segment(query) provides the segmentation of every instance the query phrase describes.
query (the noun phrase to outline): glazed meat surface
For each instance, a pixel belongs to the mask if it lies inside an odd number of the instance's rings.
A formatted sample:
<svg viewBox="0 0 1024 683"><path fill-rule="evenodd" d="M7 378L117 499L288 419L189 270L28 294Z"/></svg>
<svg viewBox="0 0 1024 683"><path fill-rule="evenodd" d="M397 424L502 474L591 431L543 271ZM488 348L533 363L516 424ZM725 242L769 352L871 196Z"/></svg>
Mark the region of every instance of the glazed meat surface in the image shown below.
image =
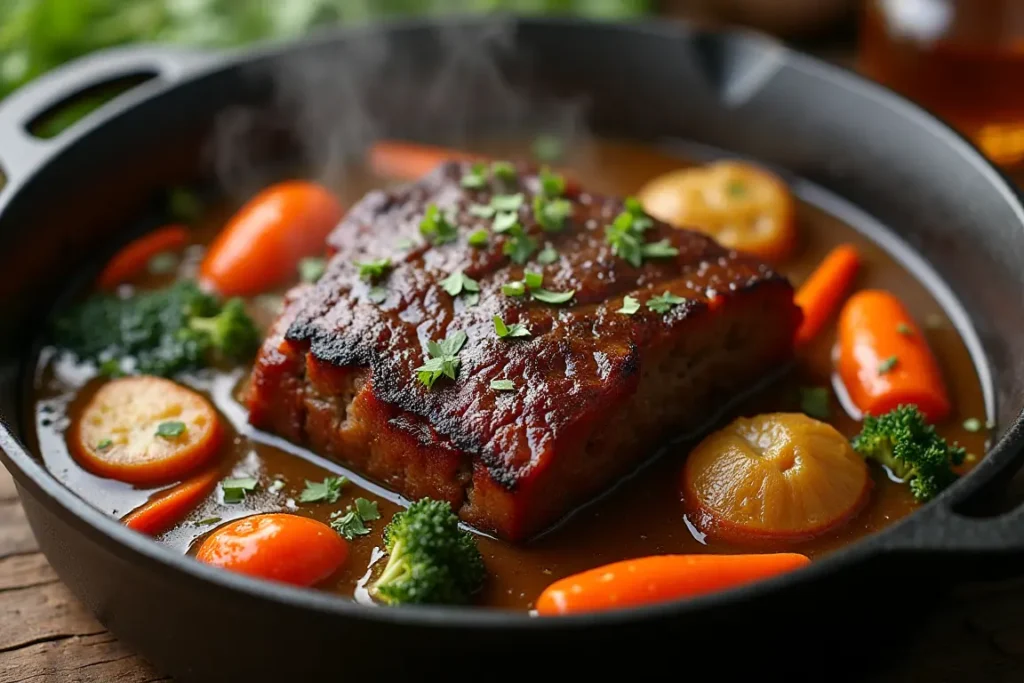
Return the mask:
<svg viewBox="0 0 1024 683"><path fill-rule="evenodd" d="M642 217L620 199L591 195L569 184L563 195L573 211L560 230L552 219L538 223L534 197L542 193L541 179L532 169L520 168L513 181L488 178L482 187L465 188L462 177L475 174L468 164L448 163L417 183L370 193L354 207L327 240L333 257L318 283L294 288L262 348L245 392L251 423L335 459L413 500L426 496L448 500L467 523L514 542L535 535L628 475L670 438L700 429L737 393L747 391L790 359L792 337L801 317L790 284L766 264L724 249L709 238ZM612 248L605 229L625 212L650 225L638 238L645 244L668 242L636 265ZM442 375L428 388L416 372L428 358L428 342L442 340L465 332L455 380ZM524 281L526 271L542 274L544 291L575 294L564 304L548 303L534 296L503 294L503 285ZM515 207L519 226L500 233L487 206ZM421 233L422 217L435 205L453 229ZM476 282L454 297L441 283L458 271ZM507 326L523 325L530 336L497 336L495 315ZM661 312L646 304L667 292L682 300ZM632 315L620 312L628 295L640 305ZM486 230L487 244L470 245L470 234ZM511 380L512 390L492 389L492 380ZM388 267L359 265L390 259Z"/></svg>

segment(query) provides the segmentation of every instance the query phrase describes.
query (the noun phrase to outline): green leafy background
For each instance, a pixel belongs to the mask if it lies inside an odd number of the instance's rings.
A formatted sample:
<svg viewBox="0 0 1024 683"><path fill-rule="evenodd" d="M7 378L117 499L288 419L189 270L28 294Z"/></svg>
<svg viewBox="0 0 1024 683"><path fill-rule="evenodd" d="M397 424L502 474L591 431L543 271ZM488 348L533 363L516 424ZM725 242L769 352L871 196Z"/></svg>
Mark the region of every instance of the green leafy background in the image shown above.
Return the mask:
<svg viewBox="0 0 1024 683"><path fill-rule="evenodd" d="M568 13L607 19L635 17L650 11L654 0L0 0L0 97L63 62L104 47L142 41L178 43L206 47L235 46L258 40L296 37L317 26L333 23L360 22L403 15L435 15L453 12L464 13L498 11L525 13Z"/></svg>

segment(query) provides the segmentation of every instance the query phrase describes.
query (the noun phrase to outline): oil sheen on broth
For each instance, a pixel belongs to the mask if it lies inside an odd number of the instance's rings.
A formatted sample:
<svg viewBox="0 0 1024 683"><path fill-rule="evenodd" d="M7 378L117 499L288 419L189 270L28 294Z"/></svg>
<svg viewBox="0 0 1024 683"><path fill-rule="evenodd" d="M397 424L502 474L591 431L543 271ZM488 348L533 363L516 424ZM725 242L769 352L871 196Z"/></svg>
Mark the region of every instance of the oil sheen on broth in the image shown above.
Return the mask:
<svg viewBox="0 0 1024 683"><path fill-rule="evenodd" d="M663 455L599 500L579 510L554 529L525 545L513 546L484 536L479 541L489 574L479 605L528 610L537 595L555 579L612 561L651 554L745 551L704 537L685 518L679 495L680 468L691 443L667 444ZM211 397L224 417L229 433L221 462L224 476L253 476L260 481L259 489L239 503L223 504L219 488L181 524L160 537L160 541L184 553L218 524L257 512L292 511L324 521L359 495L378 502L382 518L372 523L371 534L353 540L347 565L320 588L368 601L363 585L379 556L384 523L401 507L399 497L343 468L282 440L252 431L234 395L246 371L237 369L204 371L183 380ZM800 202L797 212L801 248L780 268L797 286L833 246L846 241L857 246L865 261L855 286L887 289L897 293L917 320L925 323L927 338L939 361L954 404L953 415L938 431L979 457L986 451L986 433L962 429L965 418L986 418L983 391L968 350L934 298L906 269L850 226L817 208ZM48 468L75 493L102 510L119 518L144 502L153 492L95 476L81 469L69 455L63 435L68 423L100 383L44 348L28 390L35 408L31 430ZM679 159L636 144L605 141L570 154L564 165L592 192L625 195L635 193L646 180L680 166ZM731 407L722 417L721 424L736 416L775 411L799 411L799 388L832 385L831 351L836 338L831 328L800 353L797 365L767 388ZM867 507L849 523L808 543L758 546L769 551L789 549L816 557L860 538L910 513L917 506L904 486L888 480L881 468L871 467L876 484ZM338 503L296 504L306 480L316 481L342 473L351 479ZM348 174L338 194L348 206L385 180L358 171ZM848 437L857 433L860 424L836 409L828 421ZM522 151L522 144L481 145L477 150L500 157ZM267 323L273 314L254 299L250 308L259 323ZM209 216L208 238L222 225L226 214ZM142 283L145 287L167 284L168 275Z"/></svg>

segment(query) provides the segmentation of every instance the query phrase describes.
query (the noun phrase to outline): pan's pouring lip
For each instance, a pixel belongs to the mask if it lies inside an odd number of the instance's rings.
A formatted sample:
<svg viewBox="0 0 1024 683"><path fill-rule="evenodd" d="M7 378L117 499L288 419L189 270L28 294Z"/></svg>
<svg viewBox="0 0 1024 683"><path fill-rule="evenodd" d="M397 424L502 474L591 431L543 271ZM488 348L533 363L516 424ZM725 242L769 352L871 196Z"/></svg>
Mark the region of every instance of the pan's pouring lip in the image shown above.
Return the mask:
<svg viewBox="0 0 1024 683"><path fill-rule="evenodd" d="M1017 417L976 469L932 502L902 520L851 545L831 553L798 570L754 583L689 599L614 611L548 618L525 612L476 607L413 606L397 608L366 605L332 594L259 580L205 565L128 528L82 500L49 473L0 418L0 457L10 468L20 488L80 532L91 535L91 542L128 561L141 563L150 573L169 572L167 580L191 582L196 590L224 590L224 599L256 598L271 604L353 619L408 626L420 625L443 629L565 630L623 625L643 620L670 618L683 613L709 611L783 591L795 585L815 581L844 568L856 568L894 550L890 541L904 528L919 522L922 513L940 506L948 506L984 485L1009 465L1024 441L1021 415ZM770 49L779 69L791 69L855 93L869 103L911 120L957 151L964 163L983 175L1015 212L1021 225L1024 221L1019 195L1002 172L992 166L968 140L926 111L877 84L871 83L838 67L795 52L763 37L750 38L746 32L718 32L761 49ZM396 19L372 27L360 26L326 30L299 41L280 41L226 52L206 60L168 88L152 93L153 98L210 74L239 67L258 60L284 57L298 45L313 46L365 35L366 31L386 31L401 37L403 31L431 29L422 19ZM683 23L646 20L615 23L568 17L514 17L515 25L530 28L618 31L671 39L687 39L697 30ZM494 19L475 16L448 17L443 23L471 28Z"/></svg>

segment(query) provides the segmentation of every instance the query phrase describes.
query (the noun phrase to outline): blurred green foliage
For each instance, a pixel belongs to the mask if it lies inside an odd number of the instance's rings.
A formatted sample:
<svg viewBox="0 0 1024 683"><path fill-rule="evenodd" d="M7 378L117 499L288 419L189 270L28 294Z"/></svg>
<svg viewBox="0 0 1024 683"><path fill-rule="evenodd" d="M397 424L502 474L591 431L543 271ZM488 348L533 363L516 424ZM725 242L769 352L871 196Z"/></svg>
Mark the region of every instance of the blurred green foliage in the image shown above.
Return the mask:
<svg viewBox="0 0 1024 683"><path fill-rule="evenodd" d="M142 41L169 42L209 47L234 46L257 40L296 37L316 26L340 22L357 22L402 15L430 15L494 11L525 13L569 13L599 18L626 18L648 12L654 0L0 0L0 97L42 73L63 62L104 47Z"/></svg>

